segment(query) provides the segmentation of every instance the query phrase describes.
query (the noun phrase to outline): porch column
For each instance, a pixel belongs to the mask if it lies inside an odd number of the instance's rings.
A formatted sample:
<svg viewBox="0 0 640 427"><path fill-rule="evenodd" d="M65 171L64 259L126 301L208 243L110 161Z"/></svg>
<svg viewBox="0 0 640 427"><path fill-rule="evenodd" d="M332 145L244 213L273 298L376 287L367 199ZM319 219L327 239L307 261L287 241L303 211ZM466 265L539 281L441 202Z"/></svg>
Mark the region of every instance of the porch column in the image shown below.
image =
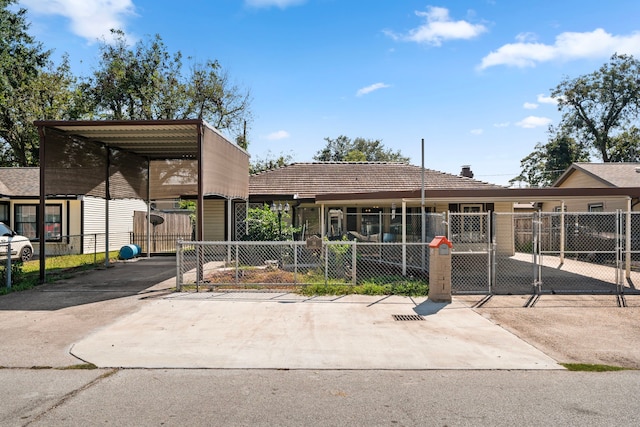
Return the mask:
<svg viewBox="0 0 640 427"><path fill-rule="evenodd" d="M109 247L110 249L109 234L110 230L109 223L109 211L110 189L110 170L111 160L110 156L111 152L110 148L106 146L107 156L105 182L105 266L109 268Z"/></svg>
<svg viewBox="0 0 640 427"><path fill-rule="evenodd" d="M321 229L320 227L321 238L323 238L326 234L326 230L325 211L325 205L321 203L320 208L320 219Z"/></svg>
<svg viewBox="0 0 640 427"><path fill-rule="evenodd" d="M150 158L147 158L147 205L146 238L146 246L147 258L151 258L151 189L150 191L151 185L150 183L151 179L151 174L150 165L151 161Z"/></svg>
<svg viewBox="0 0 640 427"><path fill-rule="evenodd" d="M227 228L228 226L227 233L227 241L231 241L232 239L233 233L232 212L232 198L228 198L227 203L228 201L227 212Z"/></svg>

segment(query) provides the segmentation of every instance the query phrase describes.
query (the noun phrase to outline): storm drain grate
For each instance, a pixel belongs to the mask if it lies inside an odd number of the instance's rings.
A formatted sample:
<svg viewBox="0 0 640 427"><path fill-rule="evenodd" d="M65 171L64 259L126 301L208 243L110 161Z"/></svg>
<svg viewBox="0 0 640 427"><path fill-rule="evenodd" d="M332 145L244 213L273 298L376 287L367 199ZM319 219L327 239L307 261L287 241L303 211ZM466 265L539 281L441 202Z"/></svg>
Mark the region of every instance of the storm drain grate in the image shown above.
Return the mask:
<svg viewBox="0 0 640 427"><path fill-rule="evenodd" d="M420 315L415 314L409 315L399 315L396 314L392 315L394 320L397 321L423 321L424 317Z"/></svg>

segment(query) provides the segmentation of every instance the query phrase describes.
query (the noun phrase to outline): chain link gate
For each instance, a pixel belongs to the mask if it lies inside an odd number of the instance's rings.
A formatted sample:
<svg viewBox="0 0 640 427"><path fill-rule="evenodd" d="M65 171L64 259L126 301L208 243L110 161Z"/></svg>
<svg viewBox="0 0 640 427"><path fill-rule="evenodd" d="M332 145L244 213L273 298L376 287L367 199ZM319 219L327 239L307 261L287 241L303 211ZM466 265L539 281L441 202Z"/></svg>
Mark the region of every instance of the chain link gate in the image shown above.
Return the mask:
<svg viewBox="0 0 640 427"><path fill-rule="evenodd" d="M492 294L492 271L491 267L493 254L491 237L492 229L489 213L471 212L448 212L447 235L453 246L451 254L452 294Z"/></svg>
<svg viewBox="0 0 640 427"><path fill-rule="evenodd" d="M504 224L495 228L494 244L495 254L493 292L497 294L556 293L622 294L635 291L633 278L639 274L632 269L634 253L640 253L640 247L633 247L633 213L618 211L614 212L538 212L523 214L495 213L495 222ZM514 241L512 251L506 243L510 240ZM640 216L636 224L640 229ZM513 227L506 226L511 222Z"/></svg>

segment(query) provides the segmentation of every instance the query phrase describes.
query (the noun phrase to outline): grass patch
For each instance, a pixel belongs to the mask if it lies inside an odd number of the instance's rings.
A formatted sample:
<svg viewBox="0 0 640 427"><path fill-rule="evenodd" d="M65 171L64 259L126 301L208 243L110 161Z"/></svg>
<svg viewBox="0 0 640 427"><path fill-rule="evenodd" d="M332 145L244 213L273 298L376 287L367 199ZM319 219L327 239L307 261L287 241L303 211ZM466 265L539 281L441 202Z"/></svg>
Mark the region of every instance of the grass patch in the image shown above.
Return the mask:
<svg viewBox="0 0 640 427"><path fill-rule="evenodd" d="M352 294L380 296L385 295L418 296L428 296L428 284L426 281L411 279L401 276L380 276L366 281L357 285L329 283L318 283L305 286L301 288L300 293L306 296L321 295L345 295Z"/></svg>
<svg viewBox="0 0 640 427"><path fill-rule="evenodd" d="M593 372L606 372L613 371L632 370L632 368L628 368L616 366L597 364L573 363L562 363L560 364L570 371Z"/></svg>
<svg viewBox="0 0 640 427"><path fill-rule="evenodd" d="M46 274L46 282L50 283L70 277L79 272L97 269L104 265L105 257L104 253L92 254L69 255L50 257L46 258L45 262ZM0 283L0 295L18 291L28 290L40 284L40 260L32 260L22 264L19 277L12 285L11 289L7 289L4 283ZM109 259L115 262L118 258L119 251L111 251L109 254Z"/></svg>

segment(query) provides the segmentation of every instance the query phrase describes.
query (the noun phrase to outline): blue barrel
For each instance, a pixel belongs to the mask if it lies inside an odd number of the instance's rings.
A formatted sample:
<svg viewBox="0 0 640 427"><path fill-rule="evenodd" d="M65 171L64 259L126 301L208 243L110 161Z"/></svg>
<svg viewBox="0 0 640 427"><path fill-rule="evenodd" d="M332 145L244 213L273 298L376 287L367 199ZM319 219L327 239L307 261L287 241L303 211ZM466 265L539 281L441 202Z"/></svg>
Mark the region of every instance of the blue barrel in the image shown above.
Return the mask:
<svg viewBox="0 0 640 427"><path fill-rule="evenodd" d="M140 251L138 246L131 244L123 246L120 250L119 255L120 259L125 259L125 260L133 258L139 255Z"/></svg>

